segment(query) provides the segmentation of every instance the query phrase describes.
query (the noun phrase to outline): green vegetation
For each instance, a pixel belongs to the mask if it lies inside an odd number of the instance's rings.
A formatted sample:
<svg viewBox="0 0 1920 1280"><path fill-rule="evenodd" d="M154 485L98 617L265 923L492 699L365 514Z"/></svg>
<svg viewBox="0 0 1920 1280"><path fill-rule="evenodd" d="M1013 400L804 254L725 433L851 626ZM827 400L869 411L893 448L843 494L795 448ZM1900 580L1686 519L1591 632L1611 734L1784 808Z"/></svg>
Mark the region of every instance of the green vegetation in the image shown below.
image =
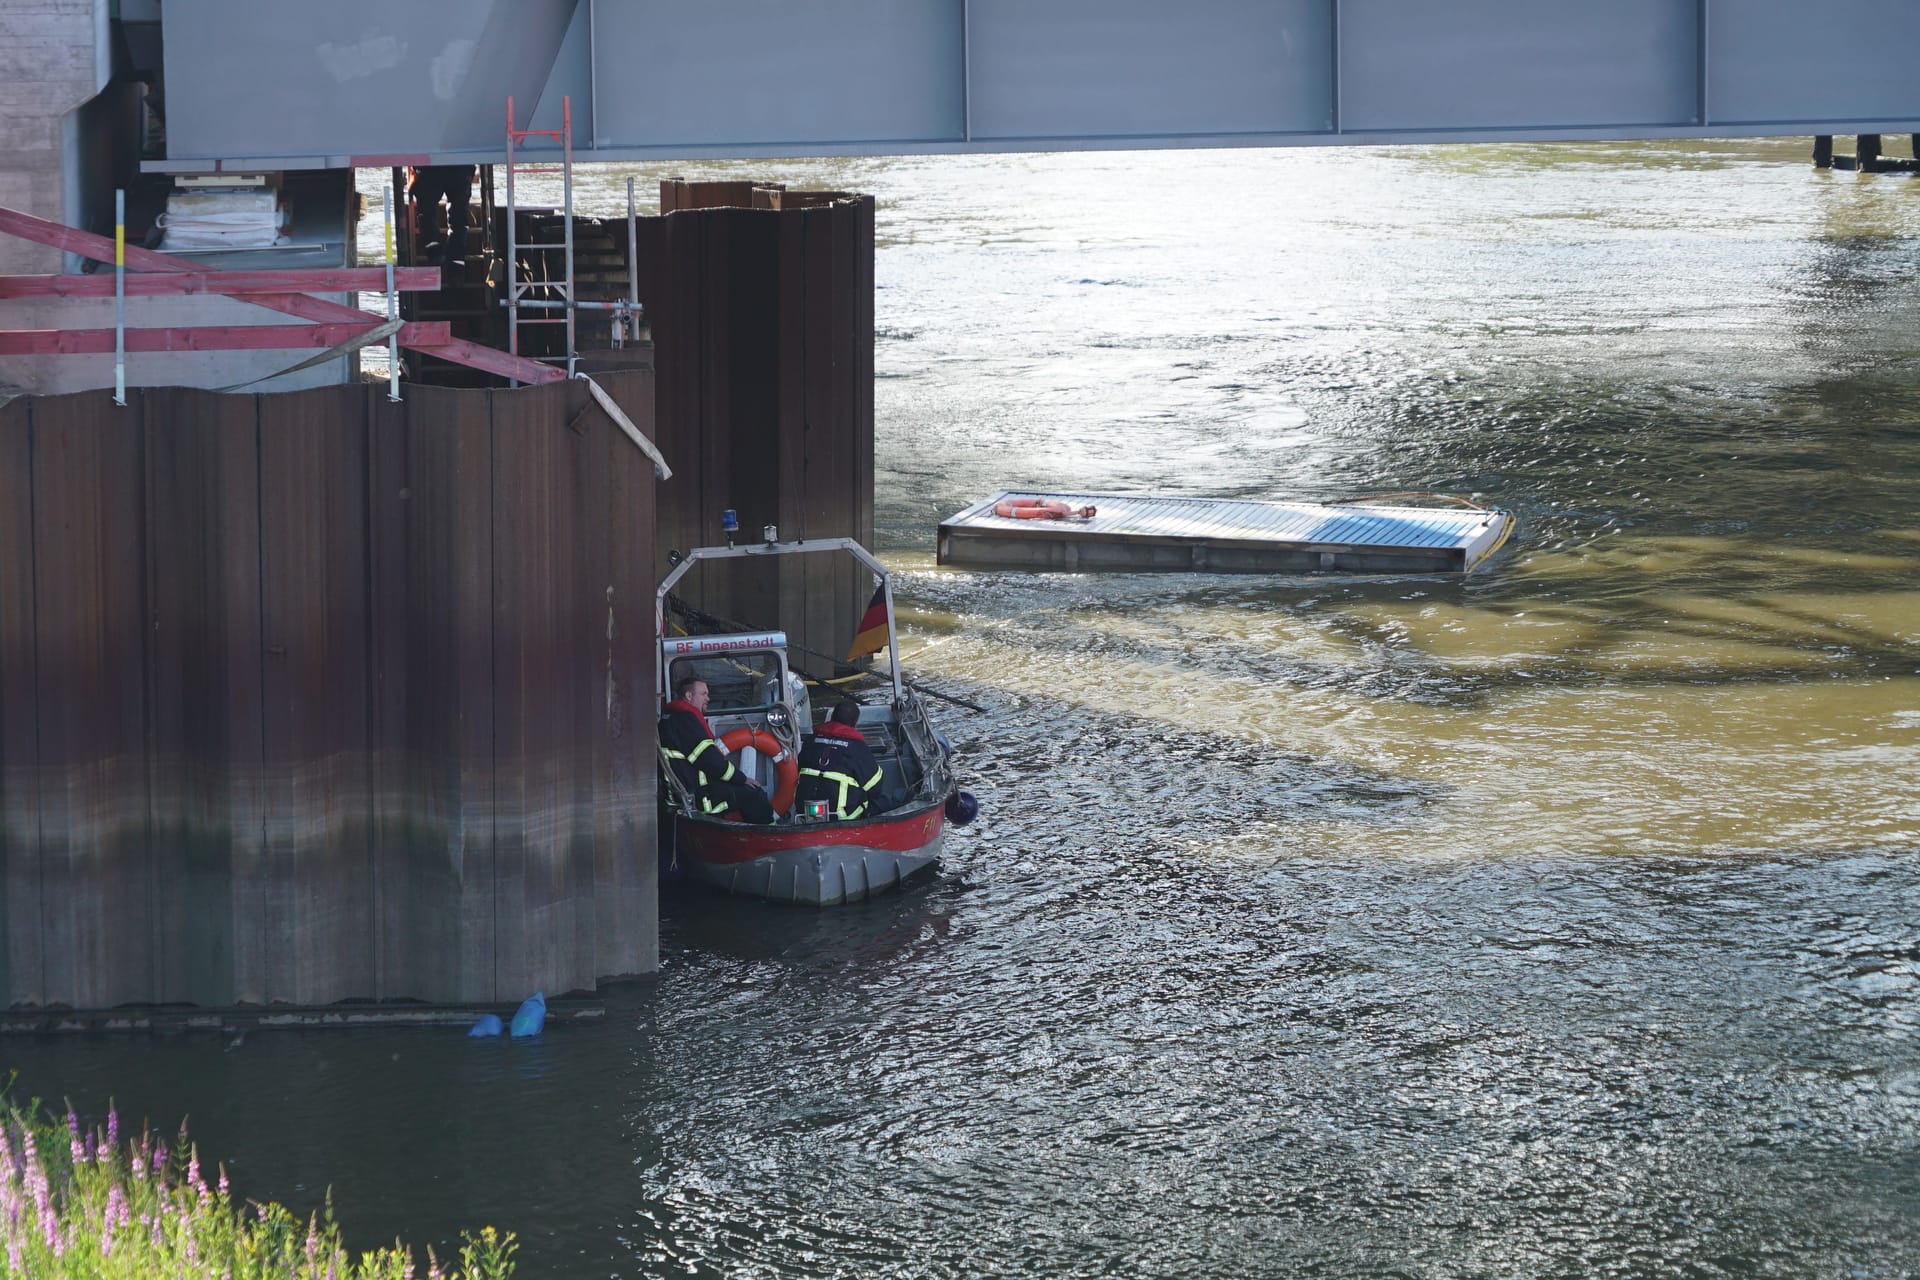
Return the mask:
<svg viewBox="0 0 1920 1280"><path fill-rule="evenodd" d="M145 1130L121 1145L118 1114L111 1111L104 1127L86 1130L70 1108L63 1125L33 1105L23 1109L8 1100L0 1104L0 1277L40 1280L144 1280L158 1276L201 1276L227 1280L416 1280L412 1250L399 1244L350 1258L330 1209L301 1220L277 1203L234 1202L224 1169L209 1183L183 1125L172 1147ZM489 1227L466 1237L457 1266L444 1267L429 1248L424 1280L505 1280L513 1273L514 1236Z"/></svg>

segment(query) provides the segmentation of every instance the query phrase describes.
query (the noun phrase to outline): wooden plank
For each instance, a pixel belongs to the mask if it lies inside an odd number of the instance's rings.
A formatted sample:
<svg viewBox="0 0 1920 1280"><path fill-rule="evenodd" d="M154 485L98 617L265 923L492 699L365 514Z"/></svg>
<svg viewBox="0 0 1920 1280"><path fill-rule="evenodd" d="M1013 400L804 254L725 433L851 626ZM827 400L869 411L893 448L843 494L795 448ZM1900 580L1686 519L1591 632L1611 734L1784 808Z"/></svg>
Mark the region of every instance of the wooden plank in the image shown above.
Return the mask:
<svg viewBox="0 0 1920 1280"><path fill-rule="evenodd" d="M112 240L56 224L8 209L0 209L0 231L64 249L98 261L113 263L115 250ZM423 345L417 348L449 360L535 384L565 378L565 372L457 339ZM367 314L346 305L298 293L247 294L243 300L309 321L365 326ZM128 267L149 271L204 274L202 265L150 250L128 247L123 258Z"/></svg>
<svg viewBox="0 0 1920 1280"><path fill-rule="evenodd" d="M125 350L132 353L274 349L327 348L353 339L378 326L378 319L366 322L295 325L254 325L140 328L125 329ZM102 354L116 351L114 329L0 330L0 354ZM409 322L399 333L403 344L438 351L451 342L450 323L443 322Z"/></svg>
<svg viewBox="0 0 1920 1280"><path fill-rule="evenodd" d="M264 953L272 944L261 925L263 835L258 450L257 404L254 398L158 387L139 393L145 434L149 618L146 681L151 723L149 776L156 913L157 988L161 999L215 1007L262 1000Z"/></svg>
<svg viewBox="0 0 1920 1280"><path fill-rule="evenodd" d="M269 891L261 912L270 946L264 963L267 1000L316 1005L375 991L368 760L367 434L364 398L375 389L336 387L290 395L259 396L264 756L268 818L265 845Z"/></svg>
<svg viewBox="0 0 1920 1280"><path fill-rule="evenodd" d="M124 294L128 297L191 295L230 295L295 291L308 292L386 292L385 267L292 269L288 270L205 270L193 273L130 272L125 277ZM115 297L115 278L109 271L90 274L0 276L0 299L55 297ZM395 287L400 291L432 291L441 288L439 267L404 267L395 269Z"/></svg>
<svg viewBox="0 0 1920 1280"><path fill-rule="evenodd" d="M107 391L38 399L33 406L33 497L39 699L41 866L39 911L45 960L44 1002L98 1008L155 998L147 785L144 626L142 441L139 410L116 407Z"/></svg>
<svg viewBox="0 0 1920 1280"><path fill-rule="evenodd" d="M39 920L42 837L39 817L38 678L34 592L35 565L31 398L18 397L0 405L0 926L5 928L4 944L0 946L0 995L9 1005L45 1003L45 982Z"/></svg>
<svg viewBox="0 0 1920 1280"><path fill-rule="evenodd" d="M489 396L417 386L400 406L375 397L370 455L373 835L379 994L450 1001L493 998L493 962L492 481Z"/></svg>
<svg viewBox="0 0 1920 1280"><path fill-rule="evenodd" d="M0 208L0 234L8 234L69 252L111 266L116 260L116 247L113 239L61 225L8 208ZM204 273L204 265L158 253L141 247L129 245L124 248L123 262L128 269L150 271Z"/></svg>
<svg viewBox="0 0 1920 1280"><path fill-rule="evenodd" d="M403 330L401 336L404 345L434 356L532 385L538 385L565 380L567 376L563 369L457 338L450 338L442 342L410 342L406 336L408 330Z"/></svg>

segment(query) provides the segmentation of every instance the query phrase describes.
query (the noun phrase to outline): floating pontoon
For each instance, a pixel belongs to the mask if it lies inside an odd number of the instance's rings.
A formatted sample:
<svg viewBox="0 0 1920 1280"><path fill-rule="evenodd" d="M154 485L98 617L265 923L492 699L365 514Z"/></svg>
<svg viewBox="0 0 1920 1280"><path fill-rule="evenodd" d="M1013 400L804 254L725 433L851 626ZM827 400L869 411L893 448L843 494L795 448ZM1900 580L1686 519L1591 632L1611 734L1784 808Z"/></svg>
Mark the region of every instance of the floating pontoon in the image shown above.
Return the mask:
<svg viewBox="0 0 1920 1280"><path fill-rule="evenodd" d="M940 563L963 567L1080 572L1174 571L1224 573L1436 573L1469 571L1501 546L1514 528L1512 513L1444 495L1398 494L1326 504L1158 497L1003 490L939 524L936 556ZM1456 506L1413 506L1415 499L1442 499ZM1002 512L1067 511L1067 515L995 514Z"/></svg>

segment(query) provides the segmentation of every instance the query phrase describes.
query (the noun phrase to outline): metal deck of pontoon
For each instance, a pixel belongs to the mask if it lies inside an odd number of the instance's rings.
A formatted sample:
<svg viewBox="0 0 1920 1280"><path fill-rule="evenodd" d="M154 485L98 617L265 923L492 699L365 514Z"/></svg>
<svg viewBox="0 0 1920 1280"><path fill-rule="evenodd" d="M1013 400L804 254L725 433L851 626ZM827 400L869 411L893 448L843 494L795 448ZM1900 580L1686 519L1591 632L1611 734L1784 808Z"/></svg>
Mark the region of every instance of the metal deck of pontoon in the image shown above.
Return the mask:
<svg viewBox="0 0 1920 1280"><path fill-rule="evenodd" d="M1236 573L1358 572L1363 573L1460 572L1471 569L1500 546L1512 529L1512 513L1490 508L1294 503L1004 490L943 521L938 528L937 561L963 567L1070 571L1174 571ZM1091 519L1041 520L995 516L994 505L1006 499L1057 500L1077 509L1091 504L1098 512Z"/></svg>

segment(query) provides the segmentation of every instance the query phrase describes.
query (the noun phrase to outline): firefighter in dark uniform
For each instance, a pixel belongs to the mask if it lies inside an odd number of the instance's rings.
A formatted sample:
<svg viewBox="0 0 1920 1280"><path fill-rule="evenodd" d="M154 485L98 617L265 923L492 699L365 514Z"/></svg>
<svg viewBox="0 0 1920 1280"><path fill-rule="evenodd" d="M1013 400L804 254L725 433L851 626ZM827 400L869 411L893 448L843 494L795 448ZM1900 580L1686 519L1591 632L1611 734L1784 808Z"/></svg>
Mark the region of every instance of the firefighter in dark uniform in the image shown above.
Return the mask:
<svg viewBox="0 0 1920 1280"><path fill-rule="evenodd" d="M661 753L692 797L699 813L716 817L733 809L748 823L772 824L776 819L770 800L758 785L737 768L708 725L704 713L711 695L705 681L690 677L679 681L675 699L667 703L657 729Z"/></svg>
<svg viewBox="0 0 1920 1280"><path fill-rule="evenodd" d="M831 817L844 820L875 816L885 808L881 791L882 770L857 727L860 704L849 696L838 701L829 719L818 726L814 734L804 739L799 761L799 772L795 797L797 807L811 801L826 800Z"/></svg>

